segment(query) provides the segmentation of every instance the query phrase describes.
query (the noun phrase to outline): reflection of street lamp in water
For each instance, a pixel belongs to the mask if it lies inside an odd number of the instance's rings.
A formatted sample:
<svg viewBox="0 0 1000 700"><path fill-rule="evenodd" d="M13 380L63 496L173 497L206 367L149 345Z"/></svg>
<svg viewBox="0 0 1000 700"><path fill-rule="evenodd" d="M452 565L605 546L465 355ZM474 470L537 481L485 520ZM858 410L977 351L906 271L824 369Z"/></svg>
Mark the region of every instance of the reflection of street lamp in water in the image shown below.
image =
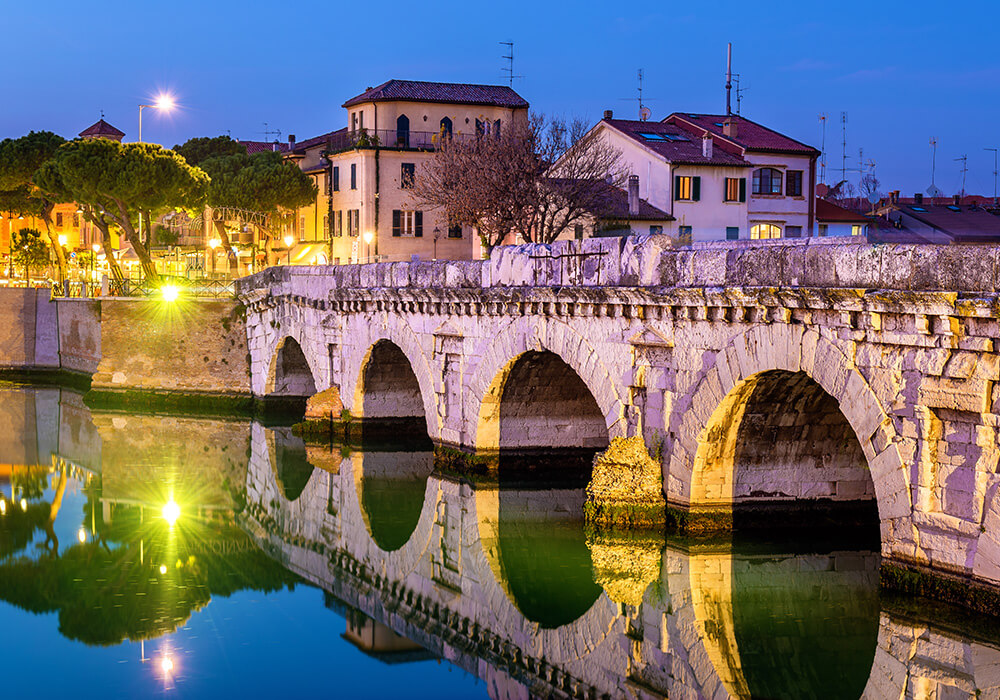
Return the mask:
<svg viewBox="0 0 1000 700"><path fill-rule="evenodd" d="M286 235L284 238L284 242L286 246L287 250L287 264L290 265L290 259L291 249L296 239L291 235Z"/></svg>
<svg viewBox="0 0 1000 700"><path fill-rule="evenodd" d="M373 238L373 233L370 231L366 231L363 235L363 239L365 243L366 247L366 255L365 262L371 262L371 255L370 246L372 242Z"/></svg>

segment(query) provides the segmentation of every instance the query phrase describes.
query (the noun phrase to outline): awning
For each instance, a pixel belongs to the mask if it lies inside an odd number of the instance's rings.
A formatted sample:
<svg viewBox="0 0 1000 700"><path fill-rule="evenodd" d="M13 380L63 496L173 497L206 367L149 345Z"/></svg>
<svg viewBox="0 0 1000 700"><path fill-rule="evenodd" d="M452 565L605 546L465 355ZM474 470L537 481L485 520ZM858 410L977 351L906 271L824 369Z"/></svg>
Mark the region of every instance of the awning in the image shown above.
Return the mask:
<svg viewBox="0 0 1000 700"><path fill-rule="evenodd" d="M316 264L326 264L328 260L327 244L323 243L310 243L308 244L300 244L293 248L291 259L293 264L305 265Z"/></svg>

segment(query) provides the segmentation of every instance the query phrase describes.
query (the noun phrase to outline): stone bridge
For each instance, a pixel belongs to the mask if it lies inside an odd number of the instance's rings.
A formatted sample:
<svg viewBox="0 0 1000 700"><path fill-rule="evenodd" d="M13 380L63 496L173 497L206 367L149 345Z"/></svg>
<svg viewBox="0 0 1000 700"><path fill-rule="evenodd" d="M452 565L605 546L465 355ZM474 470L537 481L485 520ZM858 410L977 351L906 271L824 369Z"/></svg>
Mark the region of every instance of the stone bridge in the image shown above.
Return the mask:
<svg viewBox="0 0 1000 700"><path fill-rule="evenodd" d="M492 698L564 697L693 698L811 697L823 686L827 697L996 697L1000 691L1000 653L994 641L966 639L879 605L877 554L839 550L791 557L758 550L741 554L725 544L701 544L689 550L658 537L583 534L578 513L580 490L559 492L508 489L486 482L470 485L433 474L432 452L381 452L307 448L285 431L253 425L243 526L269 555L331 594L348 621L348 638L398 650L410 640L483 680ZM545 556L518 557L520 549L536 554L537 537L562 541Z"/></svg>
<svg viewBox="0 0 1000 700"><path fill-rule="evenodd" d="M639 435L662 465L664 494L670 506L694 514L724 512L751 504L875 502L884 558L996 584L1000 581L1000 499L997 495L1000 356L995 346L1000 330L1000 247L874 245L825 239L707 245L673 250L665 237L587 240L498 249L491 261L390 263L357 266L276 268L239 281L239 295L246 307L253 391L258 397L305 396L334 387L352 420L419 419L437 444L484 451L569 447L601 448L615 437Z"/></svg>

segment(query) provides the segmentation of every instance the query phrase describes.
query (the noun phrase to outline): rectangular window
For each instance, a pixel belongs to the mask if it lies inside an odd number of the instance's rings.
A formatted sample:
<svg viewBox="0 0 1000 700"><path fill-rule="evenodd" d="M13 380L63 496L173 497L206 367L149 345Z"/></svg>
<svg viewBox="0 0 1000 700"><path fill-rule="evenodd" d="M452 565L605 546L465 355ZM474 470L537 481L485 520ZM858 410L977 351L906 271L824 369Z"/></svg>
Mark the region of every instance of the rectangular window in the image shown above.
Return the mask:
<svg viewBox="0 0 1000 700"><path fill-rule="evenodd" d="M352 131L356 131L358 127L358 113L353 111L352 116Z"/></svg>
<svg viewBox="0 0 1000 700"><path fill-rule="evenodd" d="M818 237L826 237L828 234L828 224L818 224Z"/></svg>
<svg viewBox="0 0 1000 700"><path fill-rule="evenodd" d="M56 227L58 228L62 228L63 226L63 213L60 212L56 214Z"/></svg>
<svg viewBox="0 0 1000 700"><path fill-rule="evenodd" d="M790 225L785 227L785 238L802 238L802 226L792 226Z"/></svg>
<svg viewBox="0 0 1000 700"><path fill-rule="evenodd" d="M782 192L782 172L773 168L762 168L754 171L752 183L752 190L753 194L762 195L780 195Z"/></svg>
<svg viewBox="0 0 1000 700"><path fill-rule="evenodd" d="M861 235L862 231L862 226L860 225L852 225L852 236L857 236Z"/></svg>
<svg viewBox="0 0 1000 700"><path fill-rule="evenodd" d="M802 194L803 171L786 171L786 196L801 196Z"/></svg>
<svg viewBox="0 0 1000 700"><path fill-rule="evenodd" d="M363 130L364 128L364 113L365 112L361 111L357 114L359 114L359 129Z"/></svg>
<svg viewBox="0 0 1000 700"><path fill-rule="evenodd" d="M675 176L674 183L675 200L692 201L700 201L700 176Z"/></svg>
<svg viewBox="0 0 1000 700"><path fill-rule="evenodd" d="M449 226L448 231L448 238L461 239L463 236L463 228L461 224L455 224Z"/></svg>
<svg viewBox="0 0 1000 700"><path fill-rule="evenodd" d="M330 224L330 215L324 215L323 222L324 239L328 239L331 237Z"/></svg>
<svg viewBox="0 0 1000 700"><path fill-rule="evenodd" d="M415 171L415 163L401 163L401 170L400 185L401 189L412 189L414 185Z"/></svg>
<svg viewBox="0 0 1000 700"><path fill-rule="evenodd" d="M584 228L582 224L576 224L574 227L574 238L577 240L582 240L584 237Z"/></svg>
<svg viewBox="0 0 1000 700"><path fill-rule="evenodd" d="M746 202L746 178L725 178L725 202Z"/></svg>
<svg viewBox="0 0 1000 700"><path fill-rule="evenodd" d="M350 167L350 189L353 190L357 189L356 164L352 163Z"/></svg>
<svg viewBox="0 0 1000 700"><path fill-rule="evenodd" d="M335 193L340 190L339 175L339 167L334 165L332 172L332 189Z"/></svg>
<svg viewBox="0 0 1000 700"><path fill-rule="evenodd" d="M682 245L690 245L692 242L693 231L692 226L678 226L678 243Z"/></svg>
<svg viewBox="0 0 1000 700"><path fill-rule="evenodd" d="M80 217L79 213L74 212L73 215L72 222L72 226L77 229L80 225Z"/></svg>
<svg viewBox="0 0 1000 700"><path fill-rule="evenodd" d="M392 236L397 237L422 237L423 233L422 228L422 211L397 210L393 210L393 219Z"/></svg>
<svg viewBox="0 0 1000 700"><path fill-rule="evenodd" d="M352 237L356 237L359 235L360 223L360 210L348 210L348 235Z"/></svg>
<svg viewBox="0 0 1000 700"><path fill-rule="evenodd" d="M649 233L652 235L659 235L663 233L663 229L662 225L651 225L649 228Z"/></svg>
<svg viewBox="0 0 1000 700"><path fill-rule="evenodd" d="M726 240L739 240L739 227L726 227Z"/></svg>
<svg viewBox="0 0 1000 700"><path fill-rule="evenodd" d="M306 227L306 216L300 216L299 221L299 228L298 233L301 239L305 237Z"/></svg>

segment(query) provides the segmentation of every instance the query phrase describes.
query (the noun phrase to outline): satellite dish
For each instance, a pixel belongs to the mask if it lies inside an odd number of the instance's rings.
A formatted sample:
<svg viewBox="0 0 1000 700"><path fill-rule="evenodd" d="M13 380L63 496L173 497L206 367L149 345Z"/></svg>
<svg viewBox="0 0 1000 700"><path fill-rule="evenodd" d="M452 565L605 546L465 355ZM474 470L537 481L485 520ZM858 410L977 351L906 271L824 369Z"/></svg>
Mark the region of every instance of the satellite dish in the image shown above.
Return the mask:
<svg viewBox="0 0 1000 700"><path fill-rule="evenodd" d="M867 200L868 198L869 203L873 204L873 205L880 201L881 198L879 194L875 192L873 192L868 195Z"/></svg>
<svg viewBox="0 0 1000 700"><path fill-rule="evenodd" d="M651 114L651 110L646 106L642 106L639 111L640 121L646 121L650 118Z"/></svg>
<svg viewBox="0 0 1000 700"><path fill-rule="evenodd" d="M934 185L929 186L926 191L929 196L934 197L943 197L944 195L943 191L942 191Z"/></svg>

